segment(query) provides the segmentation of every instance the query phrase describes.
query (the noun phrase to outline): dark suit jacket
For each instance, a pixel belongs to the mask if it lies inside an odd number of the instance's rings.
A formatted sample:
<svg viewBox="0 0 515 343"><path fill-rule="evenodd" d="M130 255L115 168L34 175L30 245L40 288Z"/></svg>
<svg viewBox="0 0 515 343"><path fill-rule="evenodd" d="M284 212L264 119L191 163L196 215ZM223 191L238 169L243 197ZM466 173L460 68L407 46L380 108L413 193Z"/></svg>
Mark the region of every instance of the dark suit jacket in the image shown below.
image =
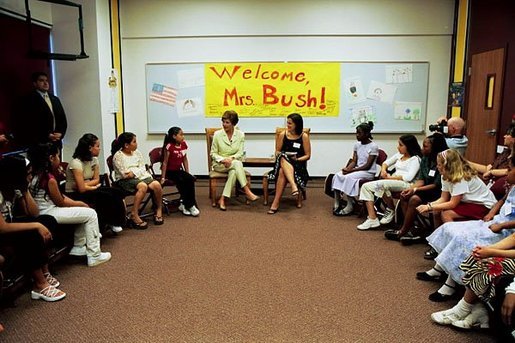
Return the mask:
<svg viewBox="0 0 515 343"><path fill-rule="evenodd" d="M21 147L27 147L39 143L45 143L50 141L48 137L50 133L57 132L61 133L63 139L67 129L67 122L65 113L62 105L58 97L48 93L53 107L53 114L42 96L34 89L24 100L20 107L21 111L15 118L15 137L17 144ZM55 130L53 127L53 122L55 116ZM57 144L61 147L61 143Z"/></svg>

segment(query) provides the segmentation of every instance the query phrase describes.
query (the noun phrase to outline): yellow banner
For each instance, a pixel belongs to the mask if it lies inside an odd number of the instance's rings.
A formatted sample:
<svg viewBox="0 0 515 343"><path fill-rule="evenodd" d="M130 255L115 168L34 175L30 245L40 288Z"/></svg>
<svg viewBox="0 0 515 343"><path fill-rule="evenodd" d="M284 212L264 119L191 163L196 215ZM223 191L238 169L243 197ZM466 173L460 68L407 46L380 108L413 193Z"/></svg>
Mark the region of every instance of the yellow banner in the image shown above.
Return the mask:
<svg viewBox="0 0 515 343"><path fill-rule="evenodd" d="M340 81L340 63L221 63L219 64L205 64L205 108L206 117L219 117L227 110L234 110L242 117L282 117L294 112L297 112L306 117L337 117L339 113Z"/></svg>

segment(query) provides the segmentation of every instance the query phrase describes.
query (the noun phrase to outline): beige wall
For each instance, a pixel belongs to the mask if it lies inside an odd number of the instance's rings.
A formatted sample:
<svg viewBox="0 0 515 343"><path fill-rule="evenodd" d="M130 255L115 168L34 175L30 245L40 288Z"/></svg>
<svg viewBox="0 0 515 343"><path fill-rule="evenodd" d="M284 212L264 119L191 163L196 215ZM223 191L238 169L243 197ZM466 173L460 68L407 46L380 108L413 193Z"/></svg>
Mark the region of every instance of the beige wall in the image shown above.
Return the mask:
<svg viewBox="0 0 515 343"><path fill-rule="evenodd" d="M122 0L120 4L122 44L122 61L124 85L124 103L126 130L137 133L141 151L145 153L162 142L162 135L147 135L144 64L154 62L273 61L278 60L301 61L428 61L430 66L426 127L446 110L450 63L454 4L454 0L389 0L294 1L290 0L198 0L194 1L160 0ZM108 92L107 81L111 67L108 0L74 0L83 4L86 52L91 58L74 62L55 61L58 92L67 110L70 128L65 144L64 157L69 158L78 139L84 132L93 132L100 136L107 151L115 132L113 115L108 112ZM339 169L350 155L355 138L353 134L316 134L312 134L313 156L308 166L312 176L324 176ZM57 5L43 6L35 11L38 1L31 1L34 16L38 15L54 23L53 36L56 51L78 52L77 16ZM189 143L190 168L193 174L207 174L206 148L203 135L191 134L186 137ZM273 151L273 133L268 134L248 134L247 139L247 156L269 156ZM394 153L398 134L375 134L375 141L390 154ZM6 4L24 12L24 0L0 0L0 7ZM262 169L250 171L255 175L261 175Z"/></svg>
<svg viewBox="0 0 515 343"><path fill-rule="evenodd" d="M162 135L147 135L145 80L145 63L163 62L274 61L280 60L297 61L426 61L430 63L427 115L429 124L446 111L451 49L454 4L453 0L425 1L401 0L296 1L282 0L278 1L246 0L149 1L124 0L121 7L122 59L123 67L126 129L137 134L141 150L146 151L161 144ZM310 175L323 176L340 169L351 154L355 134L316 134L312 135L312 158L309 164ZM190 168L194 174L207 174L205 141L202 135L191 134L186 137L189 143ZM248 134L246 140L247 156L268 156L274 151L272 127L269 134ZM398 135L376 134L375 141L389 154L394 154ZM253 170L251 174L260 175L263 170Z"/></svg>
<svg viewBox="0 0 515 343"><path fill-rule="evenodd" d="M110 142L114 139L114 115L108 112L109 92L108 79L111 68L111 56L109 16L108 0L73 0L77 3L81 3L83 7L85 52L89 55L89 58L75 61L55 61L56 80L58 87L57 91L65 107L69 122L64 151L64 158L69 160L79 138L85 133L95 133L101 140L104 153L101 160L109 153ZM77 53L80 51L80 46L77 25L77 9L65 6L53 5L52 11L54 27L52 31L55 52Z"/></svg>

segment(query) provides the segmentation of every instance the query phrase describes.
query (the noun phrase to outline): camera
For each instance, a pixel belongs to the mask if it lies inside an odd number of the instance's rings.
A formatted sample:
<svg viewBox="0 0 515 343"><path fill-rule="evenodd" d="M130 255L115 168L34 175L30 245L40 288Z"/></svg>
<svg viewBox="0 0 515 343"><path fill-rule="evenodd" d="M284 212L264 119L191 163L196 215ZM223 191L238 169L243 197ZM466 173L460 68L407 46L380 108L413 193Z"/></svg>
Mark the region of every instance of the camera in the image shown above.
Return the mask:
<svg viewBox="0 0 515 343"><path fill-rule="evenodd" d="M435 124L433 124L429 125L429 129L432 133L433 132L447 133L448 129L447 128L447 121L445 120L443 120L439 122L441 123Z"/></svg>

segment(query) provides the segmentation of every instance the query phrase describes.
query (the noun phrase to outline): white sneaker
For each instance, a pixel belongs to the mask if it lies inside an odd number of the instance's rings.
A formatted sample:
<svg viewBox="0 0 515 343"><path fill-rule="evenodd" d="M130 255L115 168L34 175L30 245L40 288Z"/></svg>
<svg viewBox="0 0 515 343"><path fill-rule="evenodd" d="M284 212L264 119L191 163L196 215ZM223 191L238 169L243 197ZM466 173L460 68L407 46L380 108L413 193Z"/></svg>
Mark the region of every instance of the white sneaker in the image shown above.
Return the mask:
<svg viewBox="0 0 515 343"><path fill-rule="evenodd" d="M124 229L120 226L116 226L110 225L110 228L112 232L117 233L124 231L122 230Z"/></svg>
<svg viewBox="0 0 515 343"><path fill-rule="evenodd" d="M353 212L353 208L352 206L350 207L346 206L345 208L335 211L332 213L336 216L345 216L349 215Z"/></svg>
<svg viewBox="0 0 515 343"><path fill-rule="evenodd" d="M110 253L108 252L101 252L100 255L96 256L88 256L87 261L88 259L88 265L89 267L93 267L109 261L111 258L112 257Z"/></svg>
<svg viewBox="0 0 515 343"><path fill-rule="evenodd" d="M387 209L384 216L383 217L380 221L380 224L384 225L389 224L393 220L395 216L395 212L393 210L389 209Z"/></svg>
<svg viewBox="0 0 515 343"><path fill-rule="evenodd" d="M371 219L368 217L367 216L367 220L361 224L357 226L357 229L360 230L367 230L372 228L376 228L380 226L381 225L378 219Z"/></svg>
<svg viewBox="0 0 515 343"><path fill-rule="evenodd" d="M460 321L464 319L468 316L469 313L463 312L465 313L458 314L458 308L459 304L452 308L447 310L436 312L431 314L431 319L435 322L441 325L447 325L452 324L455 322Z"/></svg>
<svg viewBox="0 0 515 343"><path fill-rule="evenodd" d="M346 204L348 205L341 211L344 216L348 215L352 213L354 209L352 204L350 201Z"/></svg>
<svg viewBox="0 0 515 343"><path fill-rule="evenodd" d="M182 212L183 214L187 216L191 216L192 214L189 210L188 211L182 203L180 206L179 204L178 210Z"/></svg>
<svg viewBox="0 0 515 343"><path fill-rule="evenodd" d="M69 255L74 256L86 256L86 247L84 246L73 246L69 253Z"/></svg>
<svg viewBox="0 0 515 343"><path fill-rule="evenodd" d="M200 212L196 206L193 206L188 210L192 216L197 217L200 213Z"/></svg>
<svg viewBox="0 0 515 343"><path fill-rule="evenodd" d="M461 320L455 321L451 323L454 326L463 329L471 329L477 327L484 329L489 329L489 317L488 312L481 302L474 305L472 310L468 316Z"/></svg>

